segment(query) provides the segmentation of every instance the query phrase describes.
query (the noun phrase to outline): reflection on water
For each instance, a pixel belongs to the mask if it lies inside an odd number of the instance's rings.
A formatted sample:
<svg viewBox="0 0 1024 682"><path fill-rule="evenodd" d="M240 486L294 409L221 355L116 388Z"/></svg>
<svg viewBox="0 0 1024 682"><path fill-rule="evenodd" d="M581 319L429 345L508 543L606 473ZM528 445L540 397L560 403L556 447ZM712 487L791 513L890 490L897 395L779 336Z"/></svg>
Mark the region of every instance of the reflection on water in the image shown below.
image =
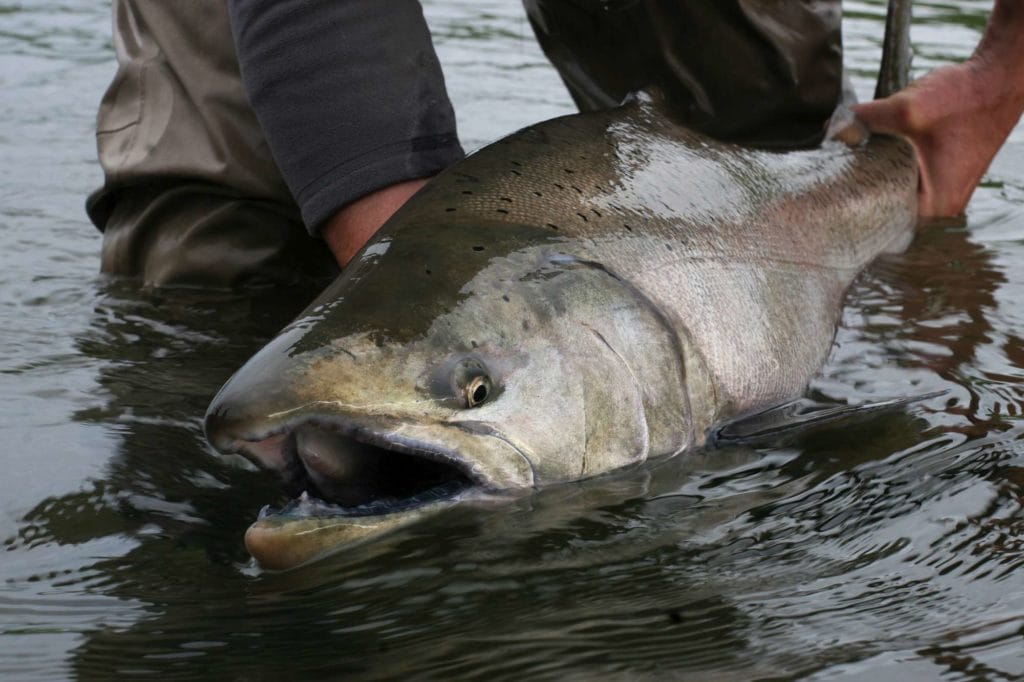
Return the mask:
<svg viewBox="0 0 1024 682"><path fill-rule="evenodd" d="M284 574L263 574L248 563L240 536L261 505L279 499L275 480L238 460L215 455L203 441L200 416L221 382L313 293L153 292L96 277L98 242L81 213L81 199L97 180L90 137L93 106L111 73L107 6L78 1L0 10L1 108L8 125L0 134L0 226L8 249L0 254L0 426L7 467L0 488L0 675L23 679L163 676L167 679L360 676L548 677L685 674L689 678L1010 678L1024 675L1021 647L1024 623L1024 445L1020 445L1024 365L1024 138L1013 137L972 204L968 228L927 231L904 255L880 262L852 289L832 358L809 392L817 400L857 403L944 390L940 397L746 447L703 452L540 493L512 504L458 509L318 564ZM568 98L534 46L515 2L428 2L466 138L472 147L525 122L567 110ZM989 2L917 3L918 70L966 53L976 40ZM869 92L882 10L880 3L848 2L846 44L858 91Z"/></svg>

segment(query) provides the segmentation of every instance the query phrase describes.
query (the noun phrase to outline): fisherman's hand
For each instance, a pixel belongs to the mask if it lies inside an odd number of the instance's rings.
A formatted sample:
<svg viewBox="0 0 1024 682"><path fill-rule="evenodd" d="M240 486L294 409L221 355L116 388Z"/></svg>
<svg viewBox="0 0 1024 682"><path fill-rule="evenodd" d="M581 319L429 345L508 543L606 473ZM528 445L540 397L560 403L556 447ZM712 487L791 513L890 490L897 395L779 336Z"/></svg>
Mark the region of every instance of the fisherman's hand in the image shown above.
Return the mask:
<svg viewBox="0 0 1024 682"><path fill-rule="evenodd" d="M962 213L974 190L1005 140L1019 120L1024 99L1016 97L1001 84L992 82L994 76L969 62L942 68L927 75L891 97L853 106L854 112L872 131L902 135L911 142L916 152L920 173L918 197L919 214L924 217L956 216Z"/></svg>
<svg viewBox="0 0 1024 682"><path fill-rule="evenodd" d="M960 215L993 158L1019 120L1024 108L1024 3L1019 0L996 0L984 35L973 55L964 63L935 70L888 98L853 106L854 112L872 131L902 135L914 145L920 170L919 215L926 217L945 217Z"/></svg>
<svg viewBox="0 0 1024 682"><path fill-rule="evenodd" d="M403 182L383 188L365 196L347 205L332 217L322 228L321 234L334 256L340 267L344 268L353 257L391 216L400 207L430 179L423 178Z"/></svg>

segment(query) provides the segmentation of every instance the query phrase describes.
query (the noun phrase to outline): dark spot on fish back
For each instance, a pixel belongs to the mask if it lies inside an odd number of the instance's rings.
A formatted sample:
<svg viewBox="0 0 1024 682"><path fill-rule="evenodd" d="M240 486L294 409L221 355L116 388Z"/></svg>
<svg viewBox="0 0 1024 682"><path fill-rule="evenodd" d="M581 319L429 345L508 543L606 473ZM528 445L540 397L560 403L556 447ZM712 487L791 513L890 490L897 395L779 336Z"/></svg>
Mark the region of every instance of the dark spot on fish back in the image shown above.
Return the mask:
<svg viewBox="0 0 1024 682"><path fill-rule="evenodd" d="M496 209L496 212L507 215L510 212L506 209L504 209L498 208L500 209Z"/></svg>
<svg viewBox="0 0 1024 682"><path fill-rule="evenodd" d="M470 190L463 190L462 193L464 195L471 195L474 193Z"/></svg>
<svg viewBox="0 0 1024 682"><path fill-rule="evenodd" d="M598 217L602 217L602 214L596 209L592 209L592 212L598 216Z"/></svg>
<svg viewBox="0 0 1024 682"><path fill-rule="evenodd" d="M542 193L538 191L533 191L533 194L538 197L542 197Z"/></svg>
<svg viewBox="0 0 1024 682"><path fill-rule="evenodd" d="M484 250L484 246L480 245L474 245L472 248L473 251L479 252Z"/></svg>
<svg viewBox="0 0 1024 682"><path fill-rule="evenodd" d="M574 170L567 168L565 168L564 171L568 174L573 174L574 172Z"/></svg>
<svg viewBox="0 0 1024 682"><path fill-rule="evenodd" d="M512 201L512 199L508 197L500 197L500 200L503 201L511 203Z"/></svg>
<svg viewBox="0 0 1024 682"><path fill-rule="evenodd" d="M455 212L457 209L454 207L448 207L444 210L447 212Z"/></svg>
<svg viewBox="0 0 1024 682"><path fill-rule="evenodd" d="M577 214L584 222L588 222L588 220L585 214L581 213L577 213Z"/></svg>
<svg viewBox="0 0 1024 682"><path fill-rule="evenodd" d="M508 302L510 302L510 299L507 294L503 294L502 297L503 301Z"/></svg>
<svg viewBox="0 0 1024 682"><path fill-rule="evenodd" d="M565 188L564 186L558 183L553 183L553 185L557 188L561 190L564 190Z"/></svg>
<svg viewBox="0 0 1024 682"><path fill-rule="evenodd" d="M557 231L559 230L558 226L552 223L548 223L545 225L553 230Z"/></svg>

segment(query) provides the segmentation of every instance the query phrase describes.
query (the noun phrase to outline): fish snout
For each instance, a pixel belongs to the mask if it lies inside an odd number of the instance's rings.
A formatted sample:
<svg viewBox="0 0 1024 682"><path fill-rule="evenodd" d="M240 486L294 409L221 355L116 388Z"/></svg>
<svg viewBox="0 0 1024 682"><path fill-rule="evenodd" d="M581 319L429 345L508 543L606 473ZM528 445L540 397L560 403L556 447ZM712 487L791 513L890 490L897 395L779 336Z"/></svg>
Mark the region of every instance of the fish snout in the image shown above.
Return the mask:
<svg viewBox="0 0 1024 682"><path fill-rule="evenodd" d="M209 443L217 450L223 452L231 452L235 450L239 441L240 427L239 420L232 416L231 412L216 400L208 409L204 418L204 433Z"/></svg>
<svg viewBox="0 0 1024 682"><path fill-rule="evenodd" d="M278 471L286 471L288 464L284 446L288 435L287 423L278 423L264 410L259 410L253 401L241 399L231 390L232 385L230 381L214 399L208 409L204 419L204 432L209 443L221 453L240 453L263 467Z"/></svg>

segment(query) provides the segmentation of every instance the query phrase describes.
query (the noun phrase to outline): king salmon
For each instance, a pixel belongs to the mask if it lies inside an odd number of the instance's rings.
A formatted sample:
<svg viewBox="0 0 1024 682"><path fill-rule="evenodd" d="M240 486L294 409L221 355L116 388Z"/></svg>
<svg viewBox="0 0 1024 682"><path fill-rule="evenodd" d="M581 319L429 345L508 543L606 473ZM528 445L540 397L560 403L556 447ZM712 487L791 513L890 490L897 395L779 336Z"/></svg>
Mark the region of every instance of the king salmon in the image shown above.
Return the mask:
<svg viewBox="0 0 1024 682"><path fill-rule="evenodd" d="M588 477L701 446L713 425L799 397L829 353L845 292L856 276L880 254L899 252L910 243L916 219L917 170L911 146L899 139L879 135L854 148L833 141L813 150L779 152L752 150L713 140L673 123L648 101L605 111L571 115L534 125L482 149L435 178L405 205L305 312L239 370L214 399L206 419L207 437L222 452L242 452L283 475L300 500L255 522L246 535L248 550L267 568L288 568L419 517L431 510L491 491L523 490Z"/></svg>

